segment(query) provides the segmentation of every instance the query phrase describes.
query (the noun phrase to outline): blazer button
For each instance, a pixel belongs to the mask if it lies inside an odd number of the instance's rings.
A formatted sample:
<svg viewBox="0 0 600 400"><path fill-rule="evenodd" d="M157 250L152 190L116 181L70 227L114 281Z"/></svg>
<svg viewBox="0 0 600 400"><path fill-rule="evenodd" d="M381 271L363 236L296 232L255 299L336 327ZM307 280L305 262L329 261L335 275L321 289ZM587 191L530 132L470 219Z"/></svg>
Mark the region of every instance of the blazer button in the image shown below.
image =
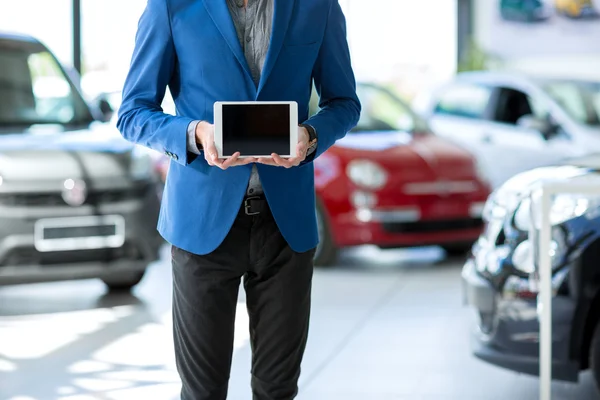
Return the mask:
<svg viewBox="0 0 600 400"><path fill-rule="evenodd" d="M177 154L171 154L171 155L174 160L178 160L178 158Z"/></svg>

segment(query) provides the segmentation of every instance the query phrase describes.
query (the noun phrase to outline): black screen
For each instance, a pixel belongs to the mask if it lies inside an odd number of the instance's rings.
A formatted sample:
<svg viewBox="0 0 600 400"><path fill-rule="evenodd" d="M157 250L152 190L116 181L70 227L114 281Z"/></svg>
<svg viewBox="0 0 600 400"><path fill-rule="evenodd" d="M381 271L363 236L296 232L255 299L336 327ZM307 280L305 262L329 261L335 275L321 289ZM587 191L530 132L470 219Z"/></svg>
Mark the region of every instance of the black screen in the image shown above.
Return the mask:
<svg viewBox="0 0 600 400"><path fill-rule="evenodd" d="M283 155L288 155L290 151L290 108L288 104L266 104L230 105L222 104L223 130L223 156L230 156L238 150L242 156L268 155L275 153Z"/></svg>

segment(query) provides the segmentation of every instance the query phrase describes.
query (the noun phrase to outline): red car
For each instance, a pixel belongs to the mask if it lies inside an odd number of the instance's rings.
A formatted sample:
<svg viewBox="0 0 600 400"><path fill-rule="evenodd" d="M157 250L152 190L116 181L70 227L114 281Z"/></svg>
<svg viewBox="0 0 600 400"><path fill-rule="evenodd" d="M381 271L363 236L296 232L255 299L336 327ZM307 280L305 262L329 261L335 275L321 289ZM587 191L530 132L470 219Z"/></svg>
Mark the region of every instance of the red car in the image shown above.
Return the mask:
<svg viewBox="0 0 600 400"><path fill-rule="evenodd" d="M343 139L315 161L319 224L321 240L314 263L323 266L335 264L338 248L368 244L386 248L409 247L429 245L440 245L450 253L466 252L481 233L483 206L491 190L472 155L457 145L430 132L428 126L400 99L384 88L368 84L359 84L357 89L363 110L358 126Z"/></svg>
<svg viewBox="0 0 600 400"><path fill-rule="evenodd" d="M384 248L409 247L429 245L440 245L450 253L466 252L481 233L483 206L490 192L490 188L470 153L445 139L435 136L424 122L400 99L382 87L368 84L359 84L357 89L363 110L358 126L343 139L315 161L317 199L317 210L321 240L315 258L315 265L327 266L335 263L338 250L343 247L371 244ZM169 163L165 156L158 155L157 167L165 178Z"/></svg>

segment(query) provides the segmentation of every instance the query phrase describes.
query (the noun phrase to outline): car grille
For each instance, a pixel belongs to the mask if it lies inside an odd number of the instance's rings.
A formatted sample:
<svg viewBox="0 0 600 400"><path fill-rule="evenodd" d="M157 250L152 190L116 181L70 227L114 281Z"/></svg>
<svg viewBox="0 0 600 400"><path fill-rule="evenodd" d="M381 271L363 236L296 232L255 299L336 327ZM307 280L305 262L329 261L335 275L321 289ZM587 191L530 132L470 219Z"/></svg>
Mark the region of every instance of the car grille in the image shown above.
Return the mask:
<svg viewBox="0 0 600 400"><path fill-rule="evenodd" d="M423 221L403 223L383 223L383 229L389 233L421 233L434 232L453 231L474 229L483 227L483 221L480 219L455 219L451 220L443 220Z"/></svg>
<svg viewBox="0 0 600 400"><path fill-rule="evenodd" d="M67 203L63 200L61 192L52 192L50 193L4 193L0 194L0 205L17 207L65 206ZM98 204L117 203L142 197L147 193L149 186L137 187L139 188L101 191L89 193L84 204Z"/></svg>
<svg viewBox="0 0 600 400"><path fill-rule="evenodd" d="M120 260L143 260L144 256L140 248L133 243L127 242L122 247L111 249L100 249L71 251L49 252L38 252L34 247L27 247L14 249L7 253L5 257L0 262L0 268L6 266L46 265L50 266L58 264L73 264L91 262L110 262Z"/></svg>

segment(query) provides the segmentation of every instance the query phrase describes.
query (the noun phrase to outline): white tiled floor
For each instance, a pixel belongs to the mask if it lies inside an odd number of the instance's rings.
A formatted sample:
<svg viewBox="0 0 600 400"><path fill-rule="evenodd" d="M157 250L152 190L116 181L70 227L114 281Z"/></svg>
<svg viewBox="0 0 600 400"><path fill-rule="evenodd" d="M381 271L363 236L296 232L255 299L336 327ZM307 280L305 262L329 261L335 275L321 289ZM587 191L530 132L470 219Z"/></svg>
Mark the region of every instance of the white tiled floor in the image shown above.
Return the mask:
<svg viewBox="0 0 600 400"><path fill-rule="evenodd" d="M368 249L346 254L341 260L340 267L317 271L315 275L311 332L303 367L298 400L537 400L538 380L494 367L472 358L469 347L470 311L462 306L460 288L460 260L442 261L438 250L398 251L381 252ZM132 400L142 399L173 400L177 398L178 380L173 361L170 325L170 274L168 262L162 262L154 266L134 296L103 296L103 287L95 281L7 288L0 288L0 400ZM249 378L250 353L242 295L238 317L234 359L229 398L233 400L250 400ZM580 384L554 383L552 400L590 400L598 398L590 374L583 374Z"/></svg>

